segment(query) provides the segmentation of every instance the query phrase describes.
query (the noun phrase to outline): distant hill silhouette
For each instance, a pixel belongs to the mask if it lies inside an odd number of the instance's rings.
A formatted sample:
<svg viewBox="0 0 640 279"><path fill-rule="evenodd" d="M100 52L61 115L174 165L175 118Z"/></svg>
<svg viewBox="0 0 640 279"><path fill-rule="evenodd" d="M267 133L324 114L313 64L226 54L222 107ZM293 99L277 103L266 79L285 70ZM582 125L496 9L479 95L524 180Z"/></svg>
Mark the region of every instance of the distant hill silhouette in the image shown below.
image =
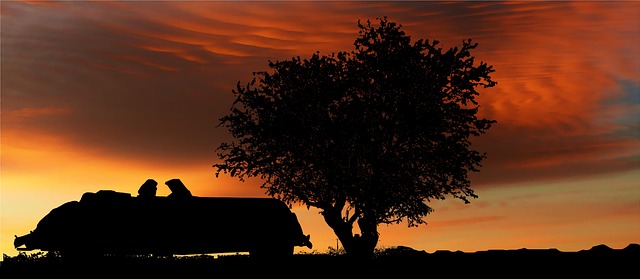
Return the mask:
<svg viewBox="0 0 640 279"><path fill-rule="evenodd" d="M26 278L41 276L66 278L70 275L86 278L96 275L107 276L137 275L146 277L168 278L167 276L186 278L193 276L215 278L219 276L242 278L250 276L261 276L274 275L278 278L343 278L348 275L357 278L432 278L441 276L449 278L580 278L633 278L638 275L637 263L640 258L640 244L633 243L622 249L614 249L604 245L597 245L589 249L572 252L567 252L552 248L545 249L492 250L473 252L451 251L440 250L430 253L403 246L388 248L378 253L374 259L366 261L352 259L346 256L313 253L307 254L297 254L287 260L259 261L245 255L231 255L215 257L205 255L181 257L155 257L105 258L98 262L86 263L82 266L67 262L54 255L45 255L30 258L24 254L13 257L4 257L0 265L0 277L19 276Z"/></svg>

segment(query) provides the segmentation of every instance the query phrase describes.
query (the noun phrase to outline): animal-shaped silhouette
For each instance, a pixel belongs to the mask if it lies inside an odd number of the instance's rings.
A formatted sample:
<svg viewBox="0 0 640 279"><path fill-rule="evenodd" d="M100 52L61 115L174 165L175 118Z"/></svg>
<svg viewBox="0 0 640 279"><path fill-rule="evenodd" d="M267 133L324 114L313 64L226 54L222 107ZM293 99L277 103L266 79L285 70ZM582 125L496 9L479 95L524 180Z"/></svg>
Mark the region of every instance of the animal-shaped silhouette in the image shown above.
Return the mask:
<svg viewBox="0 0 640 279"><path fill-rule="evenodd" d="M155 181L149 179L142 185L138 196L111 190L101 190L95 193L85 192L79 201L70 201L54 209L40 220L35 229L31 233L15 238L14 245L17 250L26 250L57 251L64 255L140 255L144 254L169 255L205 254L235 252L249 252L250 256L267 257L292 255L296 246L305 246L312 249L309 235L304 235L297 217L282 201L272 198L214 197L194 197L179 179L173 179L165 182L174 192L167 197L155 196Z"/></svg>

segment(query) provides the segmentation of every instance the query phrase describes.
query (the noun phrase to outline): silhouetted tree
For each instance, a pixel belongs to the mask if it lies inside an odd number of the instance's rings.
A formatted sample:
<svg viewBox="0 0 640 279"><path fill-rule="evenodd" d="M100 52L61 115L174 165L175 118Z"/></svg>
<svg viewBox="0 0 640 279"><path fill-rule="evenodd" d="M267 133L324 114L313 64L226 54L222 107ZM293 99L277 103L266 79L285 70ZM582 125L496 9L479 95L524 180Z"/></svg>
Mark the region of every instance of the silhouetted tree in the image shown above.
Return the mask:
<svg viewBox="0 0 640 279"><path fill-rule="evenodd" d="M236 98L229 114L221 118L219 125L227 128L236 140L222 143L217 149L221 162L214 165L217 177L222 171L243 180L247 177L260 177L267 194L291 204L300 203L320 209L326 223L332 228L348 255L372 256L379 237L378 224L396 224L406 219L410 227L425 223L424 218L433 210L427 203L434 199L444 199L448 195L468 203L468 197L478 197L470 187L468 172L476 172L485 154L471 148L470 138L484 133L495 121L476 117L479 108L476 87L492 87L497 84L489 77L494 70L483 61L476 65L470 51L478 46L470 40L464 40L462 46L443 51L438 42L422 39L412 42L399 25L383 17L375 27L369 20L365 25L358 21L360 31L353 51L321 55L317 52L308 59L295 58L267 63L271 71L255 72L252 80L243 86L239 81L233 93ZM352 232L356 223L360 231L359 235Z"/></svg>

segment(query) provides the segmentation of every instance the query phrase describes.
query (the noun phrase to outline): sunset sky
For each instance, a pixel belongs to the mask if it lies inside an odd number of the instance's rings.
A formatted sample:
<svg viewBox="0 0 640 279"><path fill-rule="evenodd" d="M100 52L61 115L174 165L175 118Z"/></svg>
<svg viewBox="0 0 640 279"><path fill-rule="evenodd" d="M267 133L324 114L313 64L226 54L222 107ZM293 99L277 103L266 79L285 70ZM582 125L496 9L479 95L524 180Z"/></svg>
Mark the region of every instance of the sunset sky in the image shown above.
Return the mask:
<svg viewBox="0 0 640 279"><path fill-rule="evenodd" d="M576 252L602 243L616 249L640 241L640 18L640 2L625 1L493 2L456 1L452 2L272 1L73 1L57 2L1 1L1 142L0 253L16 256L12 238L28 233L47 212L67 201L79 200L83 193L107 189L136 194L139 186L149 177L159 181L158 195L170 194L163 182L179 177L195 196L267 197L256 179L243 182L228 176L215 177L216 147L231 138L226 130L217 127L218 119L229 112L236 83L249 81L252 72L267 70L267 61L353 50L358 33L357 21L387 16L414 39L440 40L444 48L460 46L463 39L471 38L480 45L471 55L494 66L496 87L480 91L480 114L498 123L473 143L478 150L488 153L480 172L471 176L472 187L480 197L467 204L452 198L429 204L435 209L424 226L409 229L405 224L380 226L380 247L403 245L430 252L438 250L476 251L494 249L549 248ZM336 245L336 238L315 208L293 207L306 234L310 234L315 250L322 252ZM295 251L312 252L306 247Z"/></svg>

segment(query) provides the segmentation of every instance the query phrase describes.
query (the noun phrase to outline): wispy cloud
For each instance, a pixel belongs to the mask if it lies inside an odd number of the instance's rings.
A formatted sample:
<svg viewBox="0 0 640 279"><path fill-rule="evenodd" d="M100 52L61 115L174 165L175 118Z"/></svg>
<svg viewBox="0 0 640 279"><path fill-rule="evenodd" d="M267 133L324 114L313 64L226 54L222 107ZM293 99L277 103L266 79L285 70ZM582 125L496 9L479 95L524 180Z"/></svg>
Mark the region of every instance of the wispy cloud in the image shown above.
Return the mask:
<svg viewBox="0 0 640 279"><path fill-rule="evenodd" d="M78 146L94 147L111 152L151 158L161 150L188 161L214 161L212 148L228 137L225 131L213 128L232 102L230 91L238 80L248 81L251 72L265 69L267 60L287 59L296 55L307 56L315 52L351 51L357 32L356 21L385 16L400 23L413 38L439 39L446 48L458 45L462 39L471 38L480 43L475 58L493 65L498 86L481 94L481 114L498 121L497 125L477 142L477 147L489 154L484 167L474 180L483 185L517 181L614 172L632 169L639 154L633 119L639 116L638 105L629 101L640 85L638 44L637 3L560 2L548 3L517 2L145 2L61 2L51 6L3 2L3 115L25 114L31 108L65 108L70 113L49 115L48 125L42 125L35 118L21 122L21 126L67 137ZM2 129L14 129L16 123L4 121Z"/></svg>

